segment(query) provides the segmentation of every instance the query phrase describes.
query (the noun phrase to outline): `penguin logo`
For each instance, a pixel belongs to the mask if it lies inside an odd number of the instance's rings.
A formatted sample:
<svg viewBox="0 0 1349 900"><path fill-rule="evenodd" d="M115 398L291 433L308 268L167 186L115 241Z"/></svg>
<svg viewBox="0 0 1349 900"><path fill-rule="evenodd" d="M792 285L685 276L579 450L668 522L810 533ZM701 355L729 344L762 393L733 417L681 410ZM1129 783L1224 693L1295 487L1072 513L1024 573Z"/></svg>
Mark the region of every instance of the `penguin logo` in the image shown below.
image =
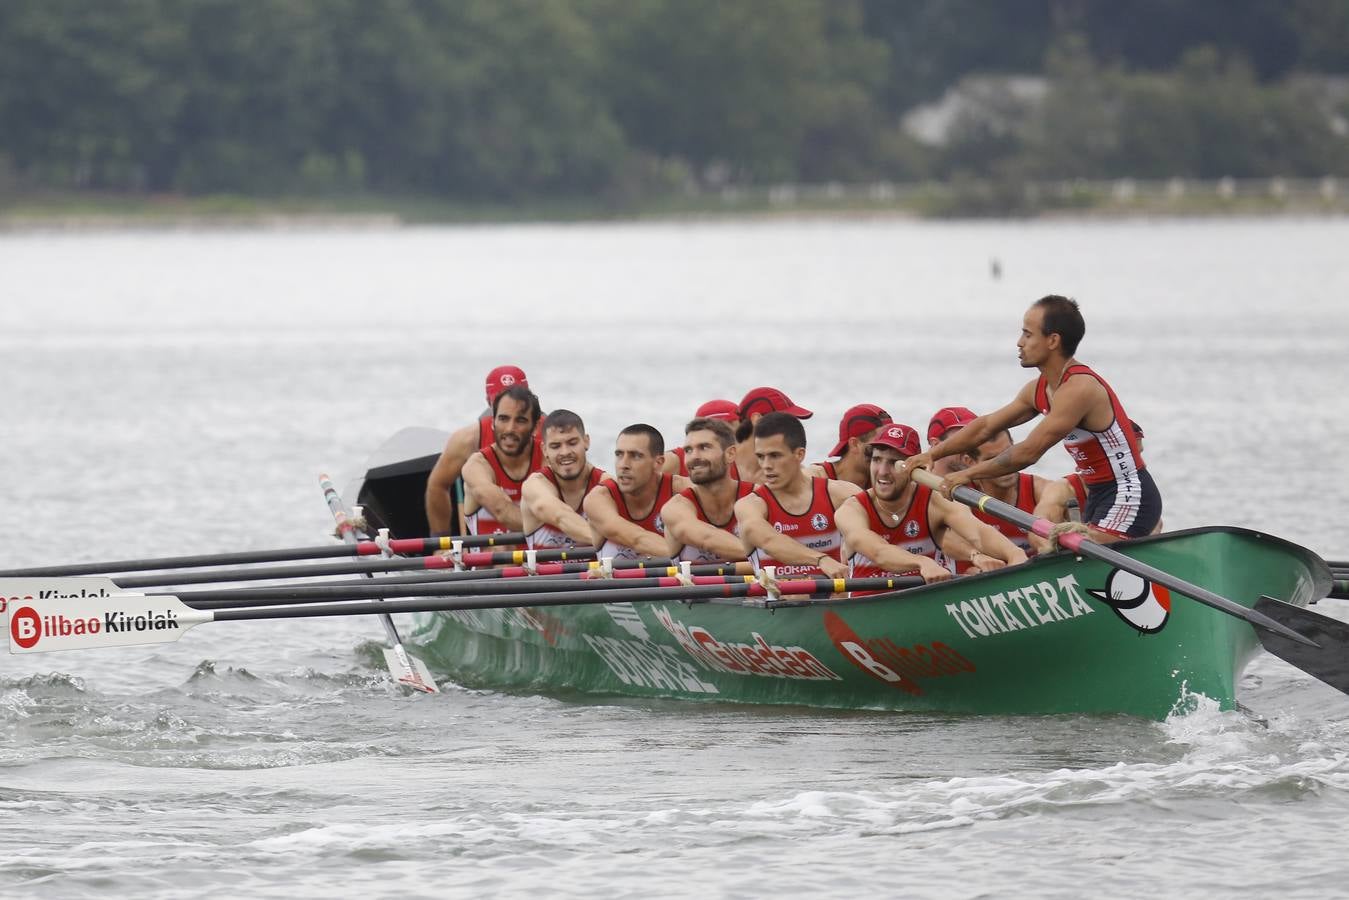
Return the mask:
<svg viewBox="0 0 1349 900"><path fill-rule="evenodd" d="M1090 595L1111 607L1124 622L1141 633L1151 634L1161 631L1168 620L1171 603L1170 593L1168 589L1133 573L1114 568L1108 577L1105 589L1086 589Z"/></svg>

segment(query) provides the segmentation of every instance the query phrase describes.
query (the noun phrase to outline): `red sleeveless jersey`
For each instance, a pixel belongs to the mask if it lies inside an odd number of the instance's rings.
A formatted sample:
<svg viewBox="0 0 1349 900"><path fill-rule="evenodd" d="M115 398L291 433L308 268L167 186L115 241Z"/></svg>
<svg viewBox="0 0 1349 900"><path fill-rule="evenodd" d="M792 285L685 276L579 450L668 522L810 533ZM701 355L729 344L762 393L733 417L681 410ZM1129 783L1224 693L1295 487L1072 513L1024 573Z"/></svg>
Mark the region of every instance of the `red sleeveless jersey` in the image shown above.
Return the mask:
<svg viewBox="0 0 1349 900"><path fill-rule="evenodd" d="M1024 531L1004 520L995 517L976 508L973 513L977 519L994 527L1014 544L1030 555L1034 555L1034 550ZM1019 473L1019 477L1015 499L1013 505L1018 509L1028 513L1033 513L1036 505L1035 497L1034 476L1028 473ZM967 563L959 563L958 569L962 575L971 566Z"/></svg>
<svg viewBox="0 0 1349 900"><path fill-rule="evenodd" d="M924 556L939 561L939 549L933 536L928 517L932 489L918 484L909 505L897 521L887 514L883 516L876 507L870 491L857 495L869 521L869 527L889 543L916 555ZM899 572L888 571L861 553L853 552L849 560L851 577L887 577L915 573L916 569Z"/></svg>
<svg viewBox="0 0 1349 900"><path fill-rule="evenodd" d="M783 508L770 488L765 485L756 486L752 492L763 500L767 508L767 520L779 533L792 538L812 550L836 560L841 558L842 539L835 522L835 509L828 490L828 479L821 477L810 478L812 484L811 503L802 514L792 514ZM762 549L756 549L749 557L757 572L768 566L776 566L778 578L818 577L824 574L818 565L783 564L769 556Z"/></svg>
<svg viewBox="0 0 1349 900"><path fill-rule="evenodd" d="M1077 521L1081 521L1082 516L1084 515L1087 507L1087 490L1086 485L1080 475L1074 473L1066 475L1064 479L1073 490L1077 504L1078 512L1078 517Z"/></svg>
<svg viewBox="0 0 1349 900"><path fill-rule="evenodd" d="M673 476L667 473L659 476L660 480L654 501L649 512L638 519L630 511L618 485L611 477L605 477L600 483L610 494L621 517L646 530L664 536L664 524L659 512L673 495ZM606 538L598 551L599 558L610 557L617 559L635 559L639 557L637 550Z"/></svg>
<svg viewBox="0 0 1349 900"><path fill-rule="evenodd" d="M544 523L526 536L526 545L528 549L569 549L579 545L569 534L550 524ZM586 495L606 477L604 471L593 466L586 480L586 486L581 495L581 501L572 509L584 517L582 507ZM544 467L541 473L558 489L560 497L562 493L561 487L555 474L551 469Z"/></svg>
<svg viewBox="0 0 1349 900"><path fill-rule="evenodd" d="M1085 365L1073 364L1064 371L1060 384L1074 376L1081 375L1094 378L1105 388L1111 404L1114 418L1106 431L1094 432L1079 426L1064 437L1064 447L1076 463L1078 475L1088 484L1099 484L1114 481L1118 483L1132 483L1145 466L1131 422L1113 390L1099 375ZM1034 403L1037 410L1043 415L1047 415L1051 408L1046 377L1042 375L1036 385Z"/></svg>
<svg viewBox="0 0 1349 900"><path fill-rule="evenodd" d="M677 471L680 476L688 477L688 470L684 447L674 447L671 451L679 460Z"/></svg>
<svg viewBox="0 0 1349 900"><path fill-rule="evenodd" d="M738 536L738 525L733 511L725 522L713 522L706 513L693 487L689 487L679 492L678 496L684 497L692 504L697 518L703 522ZM720 561L720 557L700 547L685 544L677 555L677 559L700 563ZM754 491L754 484L736 481L735 500L741 499Z"/></svg>
<svg viewBox="0 0 1349 900"><path fill-rule="evenodd" d="M493 470L496 483L511 501L519 505L524 478L543 468L542 451L537 442L532 448L529 468L522 479L514 479L503 467L497 454L495 446L490 446L481 452ZM480 506L471 514L466 515L466 523L470 534L482 535L508 532L507 528L498 521L485 506Z"/></svg>
<svg viewBox="0 0 1349 900"><path fill-rule="evenodd" d="M823 461L815 464L821 468L827 478L834 480L840 480L835 462L829 461Z"/></svg>

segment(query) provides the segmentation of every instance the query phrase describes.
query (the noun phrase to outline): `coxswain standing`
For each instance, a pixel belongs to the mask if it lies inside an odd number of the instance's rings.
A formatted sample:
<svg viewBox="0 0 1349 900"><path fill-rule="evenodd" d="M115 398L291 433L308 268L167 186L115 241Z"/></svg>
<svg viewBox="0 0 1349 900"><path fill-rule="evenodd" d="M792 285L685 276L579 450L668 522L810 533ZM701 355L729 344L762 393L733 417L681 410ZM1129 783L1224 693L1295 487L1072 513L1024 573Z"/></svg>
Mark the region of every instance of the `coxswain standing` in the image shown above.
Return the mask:
<svg viewBox="0 0 1349 900"><path fill-rule="evenodd" d="M1025 314L1018 344L1021 367L1039 369L1039 378L1025 385L1010 404L967 425L960 433L940 443L911 464L930 465L933 460L968 451L1006 429L1044 417L1025 439L994 458L945 476L941 490L946 497L957 485L1021 470L1037 461L1054 443L1062 440L1088 489L1083 520L1093 541L1110 542L1150 534L1161 519L1162 497L1145 466L1131 421L1112 389L1099 375L1073 358L1086 328L1076 301L1052 294L1035 302ZM1071 527L1066 523L1055 527L1061 531Z"/></svg>
<svg viewBox="0 0 1349 900"><path fill-rule="evenodd" d="M996 530L981 524L962 506L913 481L905 461L921 450L916 430L896 422L881 430L871 443L871 488L849 499L838 509L837 520L849 554L850 577L887 577L917 571L927 583L950 579L952 572L938 561L939 552L987 569L1025 562L1027 555ZM960 551L952 550L949 533L961 537Z"/></svg>
<svg viewBox="0 0 1349 900"><path fill-rule="evenodd" d="M543 466L542 452L533 437L542 413L539 400L527 387L515 385L500 393L493 403L493 443L483 450L473 453L463 467L465 490L465 517L468 533L478 535L522 531L523 524L519 505L524 481Z"/></svg>
<svg viewBox="0 0 1349 900"><path fill-rule="evenodd" d="M738 407L739 423L736 434L737 443L736 468L732 475L739 480L754 483L762 483L756 452L755 423L765 415L773 413L784 413L800 420L809 419L814 415L811 411L797 405L782 391L771 387L758 387L750 390L742 399Z"/></svg>
<svg viewBox="0 0 1349 900"><path fill-rule="evenodd" d="M835 509L848 498L862 491L855 483L807 475L802 465L806 452L805 430L798 416L789 411L768 413L757 419L754 429L754 448L763 483L734 505L742 544L757 572L774 565L777 578L843 577L848 568L841 557L842 539L835 523Z"/></svg>
<svg viewBox="0 0 1349 900"><path fill-rule="evenodd" d="M690 485L687 478L660 472L664 461L664 442L661 433L651 425L639 423L624 428L616 439L614 475L603 479L584 499L583 509L593 532L592 538L600 558L630 559L665 555L667 549L661 510L674 493Z"/></svg>
<svg viewBox="0 0 1349 900"><path fill-rule="evenodd" d="M849 481L864 489L870 487L869 462L869 443L881 427L892 422L891 416L883 409L875 404L866 403L856 405L845 411L839 425L839 440L829 455L832 461L828 460L814 464L815 474L821 474L830 479Z"/></svg>
<svg viewBox="0 0 1349 900"><path fill-rule="evenodd" d="M590 441L582 419L573 411L562 409L549 413L543 420L541 428L544 469L528 476L522 487L521 516L527 549L564 549L588 545L592 539L592 532L582 509L583 498L604 478L604 472L590 463L587 457Z"/></svg>
<svg viewBox="0 0 1349 900"><path fill-rule="evenodd" d="M730 474L736 450L732 429L725 421L701 416L689 422L685 429L684 452L691 485L673 496L661 510L669 556L697 563L745 559L739 536L734 504L753 490L753 485L733 479Z"/></svg>
<svg viewBox="0 0 1349 900"><path fill-rule="evenodd" d="M699 406L693 415L695 419L713 419L725 422L733 434L739 423L738 407L734 402L722 399L712 399ZM663 472L685 476L689 475L686 463L686 447L676 446L666 455Z"/></svg>
<svg viewBox="0 0 1349 900"><path fill-rule="evenodd" d="M453 534L451 494L467 460L476 451L484 451L495 441L491 409L497 396L503 391L516 385L528 387L527 378L522 370L515 366L505 365L491 369L486 378L485 391L488 410L475 423L463 427L452 433L428 477L424 499L429 531L434 537Z"/></svg>

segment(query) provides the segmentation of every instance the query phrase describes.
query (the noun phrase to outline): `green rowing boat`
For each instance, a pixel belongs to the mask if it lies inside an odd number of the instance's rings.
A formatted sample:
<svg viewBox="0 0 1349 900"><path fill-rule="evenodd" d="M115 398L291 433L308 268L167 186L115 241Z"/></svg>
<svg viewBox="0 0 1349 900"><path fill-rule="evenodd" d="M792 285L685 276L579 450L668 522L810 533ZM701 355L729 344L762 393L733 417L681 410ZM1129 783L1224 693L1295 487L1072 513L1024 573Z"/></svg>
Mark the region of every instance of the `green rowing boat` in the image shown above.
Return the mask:
<svg viewBox="0 0 1349 900"><path fill-rule="evenodd" d="M677 588L668 601L624 602L619 591L612 602L547 608L481 609L418 614L410 641L419 644L430 666L473 687L842 708L996 714L1118 713L1163 719L1187 695L1201 694L1231 709L1241 673L1260 645L1252 625L1173 593L1137 574L1066 552L1041 558L1021 566L899 592L844 600L679 600ZM1324 562L1311 551L1277 538L1238 528L1212 527L1175 532L1116 546L1125 555L1250 606L1264 593L1301 607L1326 595L1333 580Z"/></svg>

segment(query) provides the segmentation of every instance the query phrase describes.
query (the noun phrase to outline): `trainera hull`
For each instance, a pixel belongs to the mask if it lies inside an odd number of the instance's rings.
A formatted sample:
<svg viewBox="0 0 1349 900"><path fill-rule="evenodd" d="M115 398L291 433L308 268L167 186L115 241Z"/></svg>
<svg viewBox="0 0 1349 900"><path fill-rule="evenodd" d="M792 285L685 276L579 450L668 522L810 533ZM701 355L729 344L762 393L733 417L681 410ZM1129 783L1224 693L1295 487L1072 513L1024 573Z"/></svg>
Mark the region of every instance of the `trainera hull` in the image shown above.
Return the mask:
<svg viewBox="0 0 1349 900"><path fill-rule="evenodd" d="M1006 570L871 598L770 604L723 601L608 602L603 604L425 614L418 617L414 637L432 668L469 687L826 707L992 714L1123 713L1162 719L1187 695L1202 694L1229 708L1235 705L1237 680L1259 645L1250 625L1099 562L1060 553ZM1236 528L1205 528L1159 536L1122 546L1125 554L1249 606L1263 593L1302 606L1325 594L1331 576L1312 552L1276 538Z"/></svg>

